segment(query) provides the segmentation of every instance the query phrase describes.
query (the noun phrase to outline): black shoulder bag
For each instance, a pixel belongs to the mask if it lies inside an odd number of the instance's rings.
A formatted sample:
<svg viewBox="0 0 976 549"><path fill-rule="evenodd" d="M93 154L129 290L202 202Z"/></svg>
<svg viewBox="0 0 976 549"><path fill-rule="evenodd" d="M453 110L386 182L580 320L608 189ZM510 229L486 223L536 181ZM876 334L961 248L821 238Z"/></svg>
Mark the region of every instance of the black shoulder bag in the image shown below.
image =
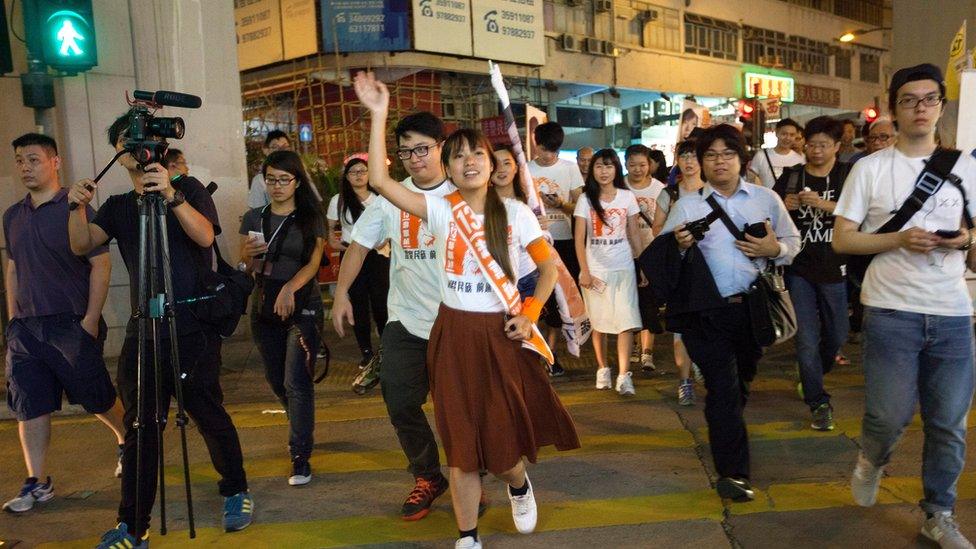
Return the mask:
<svg viewBox="0 0 976 549"><path fill-rule="evenodd" d="M934 152L917 178L912 193L890 219L873 233L880 234L898 232L919 211L927 200L938 192L944 182L949 181L961 192L963 200L963 219L968 229L973 230L973 224L969 215L968 200L960 179L951 172L962 151L940 148ZM868 255L850 255L847 261L847 276L852 283L859 288L862 286L864 277L871 262L877 254Z"/></svg>
<svg viewBox="0 0 976 549"><path fill-rule="evenodd" d="M254 287L254 281L248 274L229 265L222 257L216 241L212 247L216 258L216 270L207 270L203 274L204 297L195 299L194 315L203 323L209 326L224 339L233 335L241 318L246 312L248 299Z"/></svg>
<svg viewBox="0 0 976 549"><path fill-rule="evenodd" d="M754 340L760 347L767 347L785 342L797 333L797 319L790 295L785 285L782 269L774 265L772 259L768 257L765 269L761 269L756 279L751 285L746 297L746 301L750 316ZM709 195L706 201L723 222L731 234L738 240L745 240L743 233L735 225L713 195Z"/></svg>

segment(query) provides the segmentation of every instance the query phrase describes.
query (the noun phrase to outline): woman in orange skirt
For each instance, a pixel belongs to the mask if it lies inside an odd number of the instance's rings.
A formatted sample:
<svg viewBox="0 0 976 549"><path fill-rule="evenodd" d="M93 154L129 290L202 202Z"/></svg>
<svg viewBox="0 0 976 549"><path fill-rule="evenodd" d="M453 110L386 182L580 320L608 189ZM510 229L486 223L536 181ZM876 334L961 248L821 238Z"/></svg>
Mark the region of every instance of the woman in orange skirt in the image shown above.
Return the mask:
<svg viewBox="0 0 976 549"><path fill-rule="evenodd" d="M536 462L539 447L553 445L561 451L580 447L574 423L552 389L538 355L523 345L533 343L542 355L552 356L534 325L555 284L557 273L536 217L526 205L511 199L502 200L489 183L495 164L490 143L476 130L457 130L440 147L441 159L458 191L444 198L414 193L390 178L386 164L385 127L389 101L388 89L371 74L358 73L353 84L359 98L372 114L369 154L370 185L399 208L426 221L445 264L439 282L443 302L431 333L428 349L428 368L437 429L446 453L453 504L459 531L456 548L481 548L477 532L478 506L481 493L479 470L486 470L506 482L516 528L521 533L533 532L537 517L536 504L524 461ZM523 299L515 288L520 246L528 250L540 273L534 295Z"/></svg>

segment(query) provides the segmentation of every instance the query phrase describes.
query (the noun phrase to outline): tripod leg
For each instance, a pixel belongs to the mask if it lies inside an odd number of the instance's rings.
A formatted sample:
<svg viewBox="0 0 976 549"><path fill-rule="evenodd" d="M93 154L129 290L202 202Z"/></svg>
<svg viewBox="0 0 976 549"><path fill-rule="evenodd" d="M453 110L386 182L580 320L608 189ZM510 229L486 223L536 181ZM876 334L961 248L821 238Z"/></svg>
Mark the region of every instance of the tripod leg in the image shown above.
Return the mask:
<svg viewBox="0 0 976 549"><path fill-rule="evenodd" d="M171 266L168 261L163 261L161 267L165 295L164 300L164 317L168 323L170 338L170 362L172 367L173 383L173 392L176 403L176 422L180 431L184 476L190 539L195 538L195 523L192 499L186 432L187 417L185 409L182 388L182 378L175 312L175 295L173 289ZM169 258L169 246L166 216L166 207L160 197L156 206L157 226L163 257Z"/></svg>
<svg viewBox="0 0 976 549"><path fill-rule="evenodd" d="M157 306L150 306L153 361L152 360L155 385L155 425L157 440L157 466L160 518L160 535L167 535L165 474L164 469L164 443L163 434L167 420L168 409L164 409L163 404L165 399L160 355L161 317L162 311L159 305L160 285L159 226L155 217L150 217L148 241L150 278L150 294L148 299ZM151 206L159 201L159 197L153 196L149 199Z"/></svg>
<svg viewBox="0 0 976 549"><path fill-rule="evenodd" d="M149 217L148 204L144 197L138 200L139 214L139 254L138 307L137 311L138 335L137 374L136 378L137 392L136 404L137 408L132 428L136 429L136 463L135 524L130 525L134 534L138 535L141 527L143 498L142 489L142 480L145 418L144 411L145 400L144 387L145 366L147 361L145 340L147 334L149 277L150 273L146 270L148 223Z"/></svg>

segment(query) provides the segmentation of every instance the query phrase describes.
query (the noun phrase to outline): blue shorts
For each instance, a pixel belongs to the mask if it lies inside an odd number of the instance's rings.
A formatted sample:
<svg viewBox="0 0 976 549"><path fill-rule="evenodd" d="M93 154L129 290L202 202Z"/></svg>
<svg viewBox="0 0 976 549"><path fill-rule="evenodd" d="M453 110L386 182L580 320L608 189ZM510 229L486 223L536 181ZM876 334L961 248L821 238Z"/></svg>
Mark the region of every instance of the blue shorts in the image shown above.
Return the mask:
<svg viewBox="0 0 976 549"><path fill-rule="evenodd" d="M80 405L90 413L100 414L108 411L115 404L116 392L102 356L106 328L104 322L100 322L100 338L94 338L81 327L79 316L68 314L39 317L15 318L9 323L6 334L7 340L6 371L8 406L20 421L30 420L61 409L62 395L67 395L69 403Z"/></svg>

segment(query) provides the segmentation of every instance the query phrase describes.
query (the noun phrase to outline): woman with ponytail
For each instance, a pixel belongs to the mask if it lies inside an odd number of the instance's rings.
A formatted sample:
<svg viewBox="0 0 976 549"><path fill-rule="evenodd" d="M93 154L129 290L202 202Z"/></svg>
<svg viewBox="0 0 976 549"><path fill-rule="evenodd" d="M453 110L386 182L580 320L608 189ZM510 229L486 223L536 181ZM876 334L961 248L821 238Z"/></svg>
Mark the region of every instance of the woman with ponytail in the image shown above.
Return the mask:
<svg viewBox="0 0 976 549"><path fill-rule="evenodd" d="M362 356L359 368L364 368L374 356L371 338L371 316L380 337L388 320L387 303L390 263L389 257L371 249L366 256L361 269L349 289L349 295L353 310L354 334ZM368 169L366 161L359 157L351 159L345 164L338 194L332 197L327 212L329 226L329 244L333 248L344 252L350 241L353 228L367 206L377 196L368 185Z"/></svg>
<svg viewBox="0 0 976 549"><path fill-rule="evenodd" d="M593 329L592 338L598 364L596 389L612 389L612 375L607 359L608 334L616 334L619 371L616 381L616 391L621 395L634 395L635 391L629 366L635 331L640 331L642 324L638 303L637 280L634 258L639 256L641 240L637 223L640 210L634 193L626 188L619 156L613 149L602 149L593 156L590 171L584 185L584 197L578 201L574 216L580 220L575 224L575 245L581 268L579 283Z"/></svg>
<svg viewBox="0 0 976 549"><path fill-rule="evenodd" d="M429 378L437 428L446 453L454 510L459 532L456 548L481 548L477 532L478 510L481 493L480 470L488 470L506 483L516 529L523 534L533 532L537 520L536 504L524 461L536 462L539 447L554 444L559 451L580 447L574 424L551 387L537 355L523 347L525 340L544 343L533 325L556 282L556 271L537 219L526 205L512 199L503 200L489 184L495 165L491 144L476 130L458 130L442 144L441 160L458 191L442 198L413 192L391 179L386 166L385 124L389 102L388 88L371 74L360 73L353 82L360 102L372 112L369 159L370 185L399 208L425 220L438 242L444 267L439 280L442 302L432 330L428 350ZM520 296L515 287L520 245L526 248L540 273L533 296Z"/></svg>
<svg viewBox="0 0 976 549"><path fill-rule="evenodd" d="M322 312L322 304L316 279L326 239L322 210L300 158L294 151L277 151L269 155L261 168L271 202L266 206L250 210L244 215L240 230L242 237L242 258L256 276L257 284L251 304L251 323L252 333L263 361L267 381L287 411L290 426L289 444L293 471L287 482L293 486L307 484L311 479L309 460L313 445L314 413L314 388L312 374L320 342L318 327Z"/></svg>

